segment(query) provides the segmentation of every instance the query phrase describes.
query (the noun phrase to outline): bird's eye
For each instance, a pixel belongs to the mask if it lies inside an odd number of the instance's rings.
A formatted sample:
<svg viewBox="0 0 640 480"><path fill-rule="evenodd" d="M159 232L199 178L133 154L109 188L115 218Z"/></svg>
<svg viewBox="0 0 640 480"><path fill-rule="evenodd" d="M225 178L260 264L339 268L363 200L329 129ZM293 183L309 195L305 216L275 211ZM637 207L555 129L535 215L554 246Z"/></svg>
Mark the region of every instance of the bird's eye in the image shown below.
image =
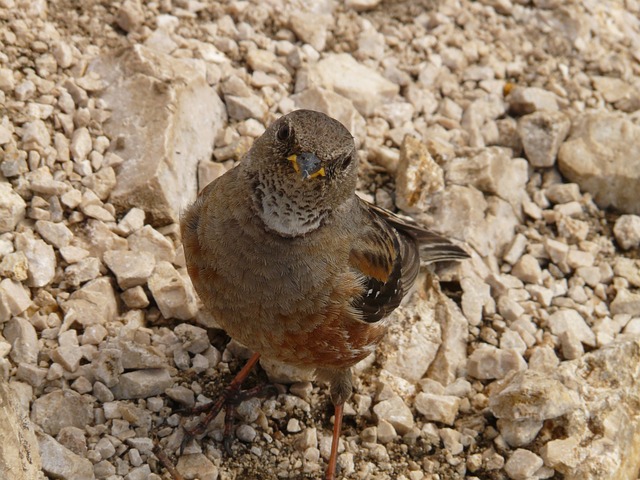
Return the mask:
<svg viewBox="0 0 640 480"><path fill-rule="evenodd" d="M278 129L277 134L277 136L278 140L282 141L286 141L291 135L291 130L290 126L286 123L285 123Z"/></svg>

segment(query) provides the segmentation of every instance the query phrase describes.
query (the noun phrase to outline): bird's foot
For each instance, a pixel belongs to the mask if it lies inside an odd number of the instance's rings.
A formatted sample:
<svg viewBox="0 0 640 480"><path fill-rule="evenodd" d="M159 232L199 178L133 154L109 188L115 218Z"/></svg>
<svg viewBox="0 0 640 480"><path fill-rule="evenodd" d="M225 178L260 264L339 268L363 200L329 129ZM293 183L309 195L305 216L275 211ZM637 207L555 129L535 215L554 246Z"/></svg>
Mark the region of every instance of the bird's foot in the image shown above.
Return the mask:
<svg viewBox="0 0 640 480"><path fill-rule="evenodd" d="M232 454L231 447L233 439L232 435L234 423L235 413L237 406L244 401L256 397L264 397L272 395L278 392L275 386L271 385L262 385L246 390L240 390L239 385L229 385L220 396L217 401L196 407L190 410L192 414L199 414L206 413L205 417L192 428L188 428L184 427L185 434L180 447L181 456L189 442L205 433L210 422L224 409L225 413L225 418L223 434L223 445L228 455Z"/></svg>

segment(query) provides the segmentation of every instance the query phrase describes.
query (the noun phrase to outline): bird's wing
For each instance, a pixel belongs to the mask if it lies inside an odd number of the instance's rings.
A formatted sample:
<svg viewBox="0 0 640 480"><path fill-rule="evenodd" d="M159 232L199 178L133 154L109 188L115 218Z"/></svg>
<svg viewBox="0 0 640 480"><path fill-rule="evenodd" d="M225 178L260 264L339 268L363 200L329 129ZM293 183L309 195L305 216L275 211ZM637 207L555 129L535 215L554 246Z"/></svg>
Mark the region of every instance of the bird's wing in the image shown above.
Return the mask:
<svg viewBox="0 0 640 480"><path fill-rule="evenodd" d="M393 311L400 303L404 295L415 279L420 266L417 245L414 239L397 231L379 215L362 202L357 206L361 211L362 224L359 228L357 237L352 246L350 253L350 266L363 275L365 283L365 288L362 296L358 297L354 303L354 307L360 312L364 320L371 323L379 321Z"/></svg>
<svg viewBox="0 0 640 480"><path fill-rule="evenodd" d="M420 255L421 260L426 263L432 263L444 261L455 261L469 258L469 254L446 238L430 230L419 225L410 219L399 216L383 208L362 201L369 209L373 211L382 218L391 226L398 231L408 235L415 239L419 245Z"/></svg>
<svg viewBox="0 0 640 480"><path fill-rule="evenodd" d="M355 301L354 306L361 313L364 320L371 323L381 320L396 308L417 277L420 268L421 258L427 262L433 262L465 259L468 254L445 238L381 208L360 200L358 207L362 214L363 222L350 252L350 265L365 277L365 289L363 295Z"/></svg>

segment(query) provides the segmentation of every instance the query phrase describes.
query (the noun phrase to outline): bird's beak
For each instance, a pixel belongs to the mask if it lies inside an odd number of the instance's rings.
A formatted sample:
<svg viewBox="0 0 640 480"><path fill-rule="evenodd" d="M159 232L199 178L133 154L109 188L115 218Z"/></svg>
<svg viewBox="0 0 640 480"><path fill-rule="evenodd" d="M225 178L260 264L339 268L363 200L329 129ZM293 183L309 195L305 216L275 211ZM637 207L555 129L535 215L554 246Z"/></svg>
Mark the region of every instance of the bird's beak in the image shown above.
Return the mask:
<svg viewBox="0 0 640 480"><path fill-rule="evenodd" d="M322 161L313 153L304 152L300 154L294 154L286 158L292 163L294 170L300 174L302 179L305 180L310 178L314 178L318 176L325 176L326 174L324 167L322 165Z"/></svg>

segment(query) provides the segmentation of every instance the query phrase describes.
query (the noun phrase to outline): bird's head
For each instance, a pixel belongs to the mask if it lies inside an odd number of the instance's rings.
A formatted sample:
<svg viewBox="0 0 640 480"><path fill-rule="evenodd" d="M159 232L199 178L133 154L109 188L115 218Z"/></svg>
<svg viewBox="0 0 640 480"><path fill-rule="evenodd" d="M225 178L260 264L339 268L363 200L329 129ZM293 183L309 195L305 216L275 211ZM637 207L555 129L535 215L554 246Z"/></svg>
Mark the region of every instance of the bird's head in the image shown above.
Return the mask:
<svg viewBox="0 0 640 480"><path fill-rule="evenodd" d="M314 224L315 214L325 215L326 211L335 208L353 196L357 178L357 155L354 139L347 129L338 121L322 113L310 110L298 110L281 117L269 126L261 137L257 139L244 161L245 171L254 183L254 200L264 216L281 217L276 223L300 223L305 217L310 219L309 223Z"/></svg>

